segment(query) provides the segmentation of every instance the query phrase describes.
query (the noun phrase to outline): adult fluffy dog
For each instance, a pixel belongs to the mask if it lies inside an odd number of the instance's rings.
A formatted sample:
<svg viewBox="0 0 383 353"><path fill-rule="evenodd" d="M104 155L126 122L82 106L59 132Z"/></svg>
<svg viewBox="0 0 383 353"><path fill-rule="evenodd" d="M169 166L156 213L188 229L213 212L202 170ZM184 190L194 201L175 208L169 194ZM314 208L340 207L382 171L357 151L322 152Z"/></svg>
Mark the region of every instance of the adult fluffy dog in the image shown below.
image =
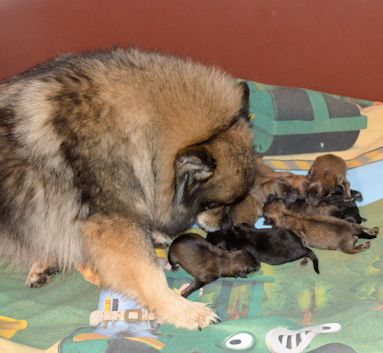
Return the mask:
<svg viewBox="0 0 383 353"><path fill-rule="evenodd" d="M217 319L215 314L203 304L190 302L168 288L165 277L155 258L152 242L160 234L171 236L189 227L197 218L209 229L216 228L227 206L233 204L248 192L254 177L254 153L252 149L252 137L247 123L248 97L247 88L219 70L176 58L132 49L63 56L2 82L0 88L0 198L1 256L17 261L23 261L32 266L26 283L31 286L45 282L55 267L66 269L78 264L89 263L99 272L102 284L135 298L155 313L159 321L172 323L176 326L193 329L206 326ZM213 217L203 217L204 212L214 211L214 225L207 224Z"/></svg>

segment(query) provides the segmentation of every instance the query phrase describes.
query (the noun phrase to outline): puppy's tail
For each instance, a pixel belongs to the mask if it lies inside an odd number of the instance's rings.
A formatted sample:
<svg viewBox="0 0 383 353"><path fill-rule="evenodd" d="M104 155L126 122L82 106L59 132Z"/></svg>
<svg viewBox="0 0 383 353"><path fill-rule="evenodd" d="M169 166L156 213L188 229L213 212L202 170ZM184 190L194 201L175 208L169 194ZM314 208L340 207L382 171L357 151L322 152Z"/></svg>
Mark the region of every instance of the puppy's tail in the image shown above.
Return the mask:
<svg viewBox="0 0 383 353"><path fill-rule="evenodd" d="M319 267L319 262L317 257L313 251L309 249L306 256L311 259L312 263L313 261L313 266L316 273L320 274Z"/></svg>

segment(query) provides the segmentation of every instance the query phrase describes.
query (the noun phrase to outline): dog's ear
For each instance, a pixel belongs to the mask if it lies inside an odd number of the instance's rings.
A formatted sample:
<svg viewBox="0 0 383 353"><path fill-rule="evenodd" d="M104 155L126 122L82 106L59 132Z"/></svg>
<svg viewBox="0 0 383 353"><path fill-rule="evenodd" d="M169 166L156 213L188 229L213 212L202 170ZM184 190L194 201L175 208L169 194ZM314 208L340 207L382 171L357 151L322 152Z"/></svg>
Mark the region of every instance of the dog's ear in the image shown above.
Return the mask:
<svg viewBox="0 0 383 353"><path fill-rule="evenodd" d="M203 146L193 146L184 149L179 152L176 157L175 166L176 192L176 196L175 200L177 204L181 203L185 196L186 195L190 195L197 189L199 185L205 182L212 177L213 174L216 167L216 164L214 159Z"/></svg>
<svg viewBox="0 0 383 353"><path fill-rule="evenodd" d="M242 99L241 110L240 115L243 115L247 118L245 119L249 119L248 110L249 112L249 96L250 94L249 87L246 81L242 81L238 83L242 92Z"/></svg>

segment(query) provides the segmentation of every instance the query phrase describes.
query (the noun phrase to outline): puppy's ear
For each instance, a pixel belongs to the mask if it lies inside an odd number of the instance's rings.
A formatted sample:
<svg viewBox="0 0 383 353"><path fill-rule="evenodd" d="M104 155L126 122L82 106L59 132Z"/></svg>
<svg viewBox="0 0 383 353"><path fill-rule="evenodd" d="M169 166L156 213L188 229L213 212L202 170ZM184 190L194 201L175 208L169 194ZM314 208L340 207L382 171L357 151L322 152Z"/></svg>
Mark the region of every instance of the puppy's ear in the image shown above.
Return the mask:
<svg viewBox="0 0 383 353"><path fill-rule="evenodd" d="M203 146L193 146L184 149L179 152L176 157L175 166L176 192L176 203L180 203L184 199L185 195L190 195L197 189L199 185L211 178L216 167L215 161L214 159Z"/></svg>

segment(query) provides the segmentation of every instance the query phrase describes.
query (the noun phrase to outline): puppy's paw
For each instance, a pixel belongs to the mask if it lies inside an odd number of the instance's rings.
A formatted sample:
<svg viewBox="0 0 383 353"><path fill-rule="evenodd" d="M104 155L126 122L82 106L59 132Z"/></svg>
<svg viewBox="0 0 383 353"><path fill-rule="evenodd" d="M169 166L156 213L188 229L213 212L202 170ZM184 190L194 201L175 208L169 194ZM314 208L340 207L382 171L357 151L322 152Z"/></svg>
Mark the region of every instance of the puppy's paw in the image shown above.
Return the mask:
<svg viewBox="0 0 383 353"><path fill-rule="evenodd" d="M212 324L219 322L219 319L212 309L210 309L205 303L192 302L178 295L176 300L174 300L172 305L164 312L156 310L156 312L159 322L167 322L172 324L177 327L191 330L195 330L204 328Z"/></svg>
<svg viewBox="0 0 383 353"><path fill-rule="evenodd" d="M379 232L379 227L373 227L372 230L372 235L377 235Z"/></svg>
<svg viewBox="0 0 383 353"><path fill-rule="evenodd" d="M30 288L38 288L48 283L52 280L53 276L59 272L59 269L56 267L48 267L44 271L38 272L40 271L31 271L28 275L26 280L25 285Z"/></svg>
<svg viewBox="0 0 383 353"><path fill-rule="evenodd" d="M370 241L365 241L367 242L363 243L362 247L364 248L362 249L369 249L371 245Z"/></svg>

